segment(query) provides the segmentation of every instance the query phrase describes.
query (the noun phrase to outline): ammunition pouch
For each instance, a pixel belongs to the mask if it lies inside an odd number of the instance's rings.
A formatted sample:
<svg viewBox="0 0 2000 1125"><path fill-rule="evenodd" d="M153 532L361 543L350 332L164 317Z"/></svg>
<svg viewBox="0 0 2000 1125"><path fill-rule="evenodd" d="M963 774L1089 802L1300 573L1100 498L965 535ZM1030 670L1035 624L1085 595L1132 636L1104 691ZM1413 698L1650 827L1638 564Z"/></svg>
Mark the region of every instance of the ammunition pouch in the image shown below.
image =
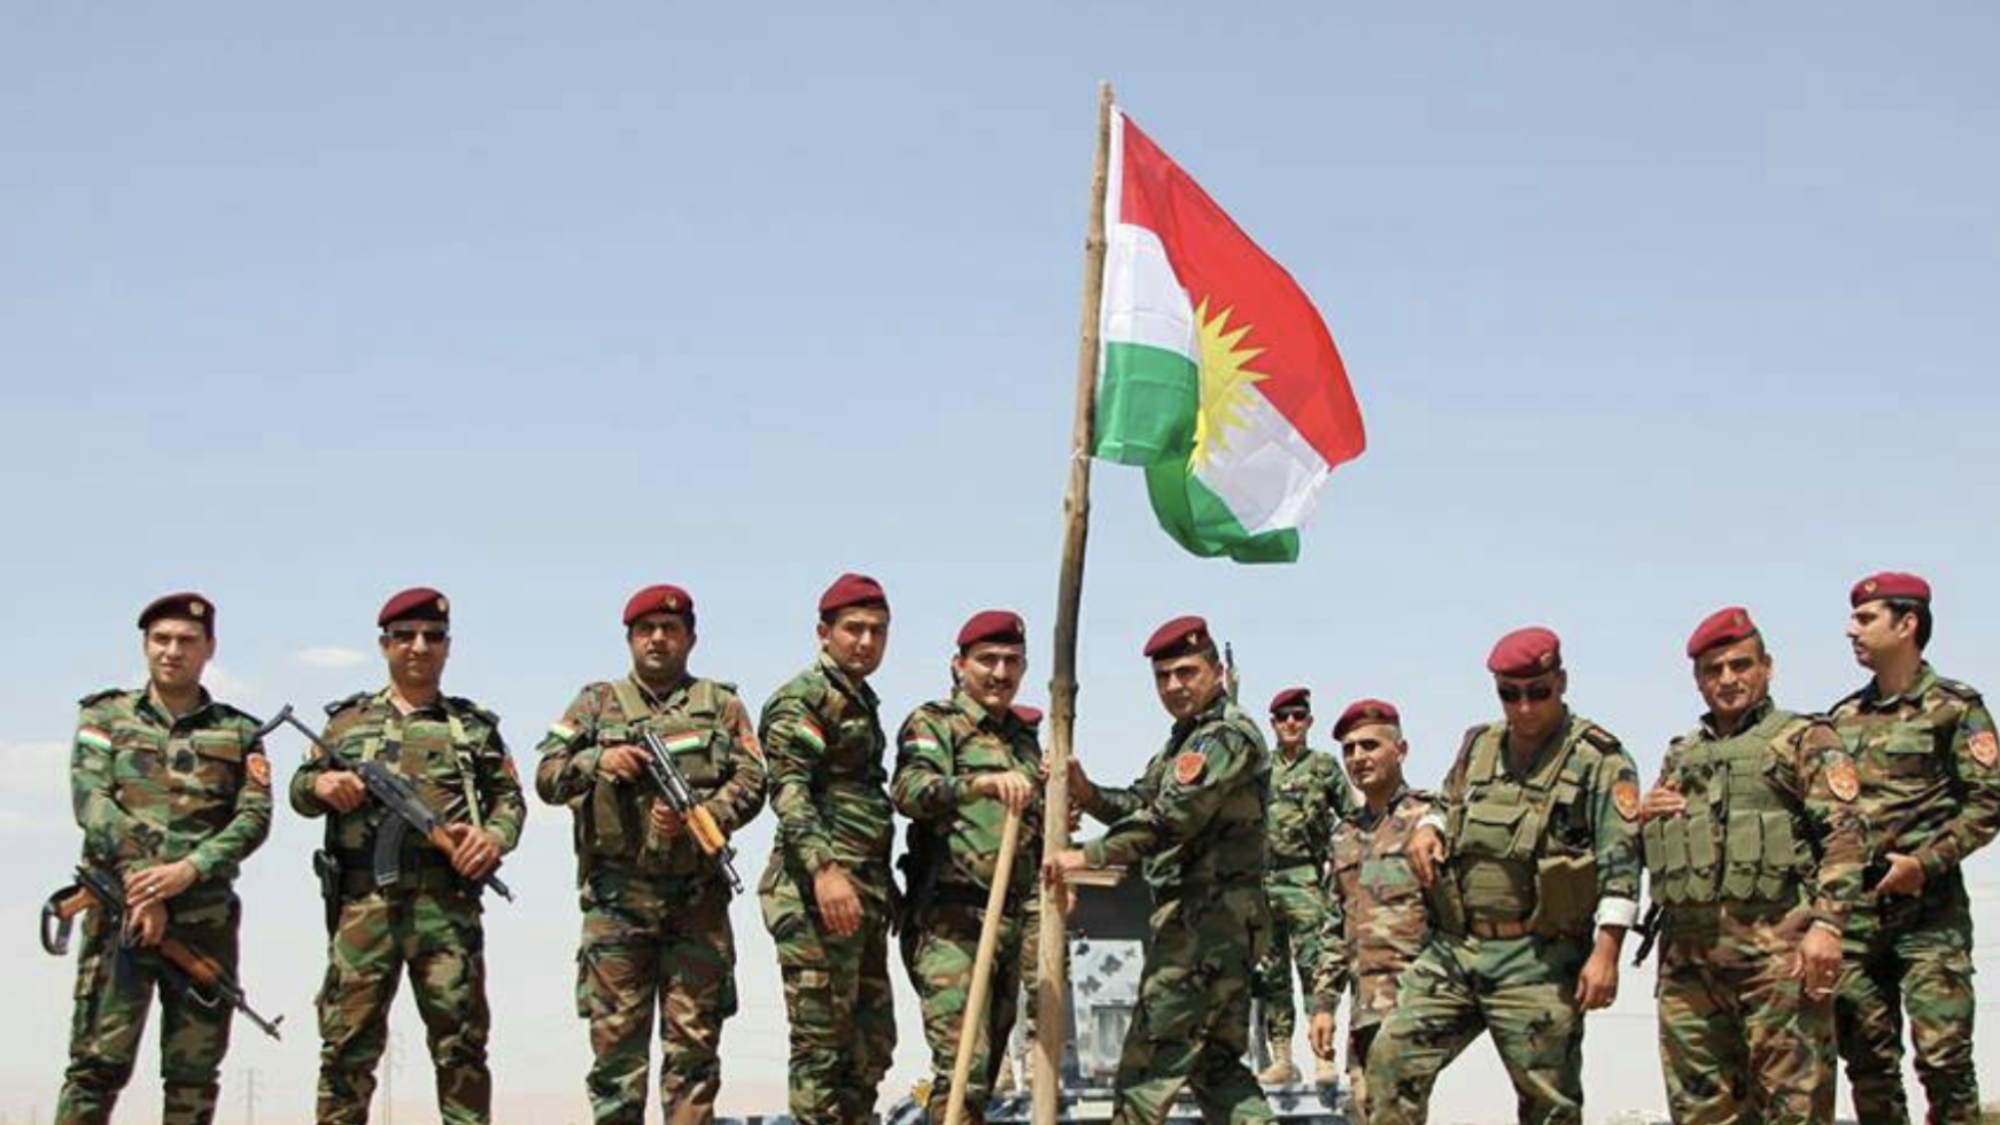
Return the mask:
<svg viewBox="0 0 2000 1125"><path fill-rule="evenodd" d="M338 917L342 900L342 865L337 852L327 848L314 850L312 857L312 867L319 884L323 907L325 928L330 937L337 929Z"/></svg>
<svg viewBox="0 0 2000 1125"><path fill-rule="evenodd" d="M1580 938L1589 936L1594 922L1598 895L1595 856L1586 853L1543 856L1536 864L1536 906L1528 921L1529 932L1548 938Z"/></svg>

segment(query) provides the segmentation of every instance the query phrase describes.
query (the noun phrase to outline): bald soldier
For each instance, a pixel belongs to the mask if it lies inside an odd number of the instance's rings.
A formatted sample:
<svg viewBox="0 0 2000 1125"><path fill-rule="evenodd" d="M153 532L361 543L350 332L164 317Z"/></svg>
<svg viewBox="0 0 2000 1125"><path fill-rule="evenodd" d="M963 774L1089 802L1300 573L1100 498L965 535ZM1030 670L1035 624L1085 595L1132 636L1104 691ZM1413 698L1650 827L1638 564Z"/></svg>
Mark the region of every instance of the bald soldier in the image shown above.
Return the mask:
<svg viewBox="0 0 2000 1125"><path fill-rule="evenodd" d="M867 575L843 574L819 598L818 660L771 695L762 712L758 734L767 754L770 802L779 820L771 857L758 888L763 918L777 948L790 1028L789 1099L792 1116L803 1125L831 1125L872 1121L880 1081L890 1065L896 1036L886 948L896 894L889 866L894 812L886 787L886 737L879 719L879 700L867 679L879 668L886 650L891 615L883 588Z"/></svg>
<svg viewBox="0 0 2000 1125"><path fill-rule="evenodd" d="M1726 1125L1743 1120L1788 1125L1827 1125L1835 1112L1832 988L1840 968L1842 930L1860 889L1865 830L1855 806L1859 783L1853 762L1825 718L1783 711L1770 701L1773 658L1747 609L1727 606L1701 621L1686 644L1696 687L1708 709L1696 729L1674 740L1639 813L1662 950L1657 993L1661 1056L1670 1107L1676 1125Z"/></svg>
<svg viewBox="0 0 2000 1125"><path fill-rule="evenodd" d="M1336 828L1332 846L1332 901L1324 944L1327 951L1315 980L1311 1040L1315 1055L1324 1062L1334 1059L1335 1019L1343 989L1351 992L1349 1028L1345 1051L1349 1087L1348 1116L1353 1125L1367 1125L1369 1100L1365 1073L1371 1049L1384 1019L1396 1008L1402 975L1422 950L1430 932L1424 896L1406 855L1412 833L1435 806L1432 795L1408 788L1402 768L1408 752L1396 707L1384 701L1366 698L1349 705L1333 727L1350 778L1361 794L1362 804Z"/></svg>
<svg viewBox="0 0 2000 1125"><path fill-rule="evenodd" d="M1328 933L1328 890L1325 882L1334 830L1354 809L1348 780L1331 755L1311 750L1307 740L1313 724L1310 690L1292 686L1274 695L1268 709L1277 747L1273 757L1267 820L1268 867L1265 887L1272 917L1272 949L1259 965L1252 999L1261 1003L1270 1063L1257 1077L1266 1085L1299 1082L1300 1074L1292 1059L1290 1042L1295 1025L1292 978L1294 965L1309 1003L1326 950L1322 944ZM1329 1085L1337 1075L1323 1058L1315 1066L1315 1081Z"/></svg>
<svg viewBox="0 0 2000 1125"><path fill-rule="evenodd" d="M1832 720L1861 773L1861 805L1876 845L1866 891L1845 932L1843 973L1835 994L1838 1040L1860 1121L1900 1125L1910 1119L1901 1077L1903 1012L1907 1011L1917 1071L1929 1105L1928 1121L1955 1125L1980 1119L1971 1034L1976 1006L1972 977L1973 932L1962 864L2000 831L2000 749L1992 716L1974 687L1939 676L1922 655L1932 635L1931 587L1917 575L1884 572L1862 580L1851 589L1848 634L1856 660L1873 678L1833 707Z"/></svg>
<svg viewBox="0 0 2000 1125"><path fill-rule="evenodd" d="M214 603L198 593L178 593L155 599L137 617L148 680L141 690L106 690L84 697L72 746L71 787L75 817L84 834L82 862L122 880L130 918L128 932L111 930L98 909L87 915L80 954L67 1069L55 1120L65 1125L101 1125L110 1121L118 1096L130 1078L156 986L161 1010L160 1061L165 1125L205 1125L213 1120L234 1009L227 1004L204 1005L173 980L157 949L168 934L235 974L241 906L231 887L242 862L265 841L272 808L270 769L254 718L212 697L200 681L216 647Z"/></svg>
<svg viewBox="0 0 2000 1125"><path fill-rule="evenodd" d="M656 739L721 832L733 834L752 819L763 805L765 768L755 730L733 684L690 675L687 664L697 641L695 603L685 588L663 583L645 587L628 598L622 616L632 670L619 680L587 684L542 741L535 785L542 800L572 810L583 926L578 958L577 1007L589 1024L594 1061L585 1085L598 1125L644 1125L649 1049L656 1006L661 1026L660 1102L669 1125L707 1125L721 1081L719 1045L723 1024L737 1010L729 882L649 776L648 733Z"/></svg>
<svg viewBox="0 0 2000 1125"><path fill-rule="evenodd" d="M442 852L412 831L402 839L394 881L384 883L375 869L376 840L391 814L372 798L358 774L335 766L316 746L293 777L289 795L294 810L306 817L327 817L326 846L320 857L329 923L328 967L318 999L321 1050L317 1118L320 1125L364 1124L376 1084L375 1069L387 1042L389 1012L403 975L408 974L435 1071L440 1118L444 1125L482 1125L489 1120L492 1089L487 1053L490 1013L486 993L481 885L518 842L526 812L518 774L499 732L499 717L465 698L444 694L440 683L450 651L450 602L435 589L417 586L390 597L378 613L379 647L387 665L389 686L333 702L322 738L345 762L382 761L409 780L423 800L446 824L453 848Z"/></svg>
<svg viewBox="0 0 2000 1125"><path fill-rule="evenodd" d="M1142 862L1153 900L1145 967L1116 1074L1115 1125L1162 1125L1175 1098L1186 1085L1209 1121L1269 1121L1273 1116L1258 1082L1242 1060L1247 1048L1251 973L1269 947L1269 922L1263 887L1265 868L1265 808L1270 766L1260 730L1228 697L1217 648L1205 620L1190 615L1166 622L1144 645L1162 705L1174 721L1170 737L1132 788L1097 788L1073 765L1071 791L1086 813L1111 826L1103 837L1048 858L1045 875L1059 886L1071 872Z"/></svg>
<svg viewBox="0 0 2000 1125"><path fill-rule="evenodd" d="M1504 718L1469 729L1442 788L1438 808L1413 833L1407 852L1414 874L1431 893L1435 937L1404 974L1400 1004L1384 1023L1370 1051L1366 1077L1371 1125L1416 1125L1424 1120L1437 1074L1483 1031L1489 1031L1517 1094L1518 1118L1525 1125L1581 1125L1583 1015L1616 999L1619 953L1625 932L1636 921L1639 874L1636 821L1639 798L1633 763L1609 731L1569 711L1559 638L1546 628L1530 627L1503 636L1487 658Z"/></svg>
<svg viewBox="0 0 2000 1125"><path fill-rule="evenodd" d="M1025 625L1014 611L990 610L972 615L957 634L952 696L917 707L900 729L892 795L897 809L912 821L908 834L910 869L901 934L906 967L921 1003L933 1067L927 1108L931 1121L943 1123L989 890L997 880L1004 819L1010 811L1024 814L1009 874L983 1023L976 1031L963 1119L975 1125L985 1120L985 1110L1016 1015L1029 900L1036 894L1040 852L1040 751L1034 728L1010 708L1027 667Z"/></svg>

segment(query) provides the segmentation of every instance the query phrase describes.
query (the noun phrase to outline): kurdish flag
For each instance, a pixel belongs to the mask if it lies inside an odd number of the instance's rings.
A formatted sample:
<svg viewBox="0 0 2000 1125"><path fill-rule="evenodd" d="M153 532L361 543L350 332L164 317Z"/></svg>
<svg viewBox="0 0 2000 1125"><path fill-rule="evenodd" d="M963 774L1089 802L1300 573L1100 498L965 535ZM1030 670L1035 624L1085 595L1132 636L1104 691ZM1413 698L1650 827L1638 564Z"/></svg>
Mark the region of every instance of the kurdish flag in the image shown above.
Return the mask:
<svg viewBox="0 0 2000 1125"><path fill-rule="evenodd" d="M1123 113L1112 108L1105 214L1107 244L1101 304L1094 455L1116 463L1145 466L1151 503L1163 528L1186 549L1200 556L1226 555L1240 562L1291 562L1298 558L1298 527L1310 516L1317 494L1335 466L1359 455L1366 445L1362 421L1335 344L1310 300L1288 273L1253 243L1202 189Z"/></svg>

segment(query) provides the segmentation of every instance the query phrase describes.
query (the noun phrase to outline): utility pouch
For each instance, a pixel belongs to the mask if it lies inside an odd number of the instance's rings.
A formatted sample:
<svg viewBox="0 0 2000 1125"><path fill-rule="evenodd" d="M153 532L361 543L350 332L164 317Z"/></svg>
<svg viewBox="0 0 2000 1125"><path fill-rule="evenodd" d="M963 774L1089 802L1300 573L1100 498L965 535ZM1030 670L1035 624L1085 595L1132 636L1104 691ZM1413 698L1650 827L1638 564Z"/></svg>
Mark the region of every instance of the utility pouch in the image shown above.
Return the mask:
<svg viewBox="0 0 2000 1125"><path fill-rule="evenodd" d="M1545 855L1537 862L1537 905L1529 920L1530 931L1540 936L1552 938L1573 938L1589 936L1598 899L1595 856L1588 854Z"/></svg>
<svg viewBox="0 0 2000 1125"><path fill-rule="evenodd" d="M334 850L322 848L314 851L312 857L313 871L318 880L323 904L324 921L328 935L332 936L337 927L342 898L342 865Z"/></svg>
<svg viewBox="0 0 2000 1125"><path fill-rule="evenodd" d="M1468 932L1468 922L1465 904L1454 863L1447 862L1439 868L1431 885L1424 893L1427 906L1433 926L1440 932L1455 937L1462 937Z"/></svg>

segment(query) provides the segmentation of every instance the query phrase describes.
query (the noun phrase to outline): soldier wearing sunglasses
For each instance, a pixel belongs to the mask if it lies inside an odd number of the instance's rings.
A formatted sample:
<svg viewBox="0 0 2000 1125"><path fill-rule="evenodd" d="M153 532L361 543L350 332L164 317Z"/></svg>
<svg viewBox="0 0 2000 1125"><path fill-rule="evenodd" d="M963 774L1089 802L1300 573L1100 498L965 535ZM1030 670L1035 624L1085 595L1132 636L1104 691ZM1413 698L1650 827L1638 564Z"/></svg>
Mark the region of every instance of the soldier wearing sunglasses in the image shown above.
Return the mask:
<svg viewBox="0 0 2000 1125"><path fill-rule="evenodd" d="M1400 1006L1387 1018L1369 1054L1366 1077L1371 1125L1414 1125L1423 1121L1436 1076L1483 1031L1489 1031L1513 1084L1523 1125L1581 1125L1583 1013L1609 1005L1616 997L1619 947L1638 913L1637 782L1633 763L1609 731L1568 710L1559 639L1546 628L1527 628L1503 636L1488 658L1504 719L1470 729L1442 788L1439 806L1413 833L1407 851L1413 872L1430 895L1435 937L1404 975Z"/></svg>

